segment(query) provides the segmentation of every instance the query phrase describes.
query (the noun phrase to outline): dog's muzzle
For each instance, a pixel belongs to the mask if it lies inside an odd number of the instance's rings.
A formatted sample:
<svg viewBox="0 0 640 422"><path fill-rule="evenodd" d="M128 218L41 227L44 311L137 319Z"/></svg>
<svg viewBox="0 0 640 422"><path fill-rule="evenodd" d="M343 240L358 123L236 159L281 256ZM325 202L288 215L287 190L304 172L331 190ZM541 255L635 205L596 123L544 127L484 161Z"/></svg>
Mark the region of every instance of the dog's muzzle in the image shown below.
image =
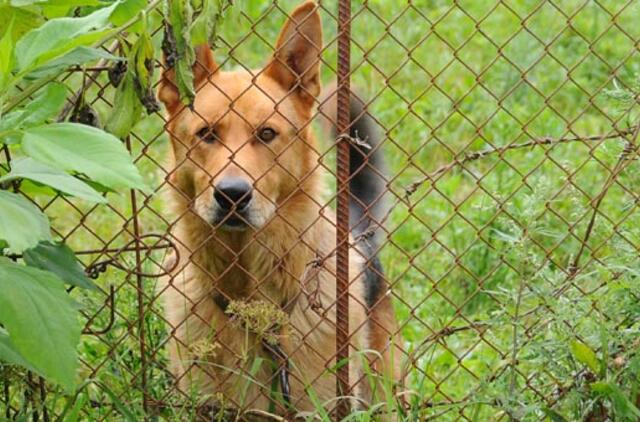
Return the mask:
<svg viewBox="0 0 640 422"><path fill-rule="evenodd" d="M246 227L247 223L246 215L250 205L253 196L252 187L245 179L229 177L222 180L214 186L214 192L213 194L214 200L217 205L217 210L215 218L215 222L227 227L240 229Z"/></svg>

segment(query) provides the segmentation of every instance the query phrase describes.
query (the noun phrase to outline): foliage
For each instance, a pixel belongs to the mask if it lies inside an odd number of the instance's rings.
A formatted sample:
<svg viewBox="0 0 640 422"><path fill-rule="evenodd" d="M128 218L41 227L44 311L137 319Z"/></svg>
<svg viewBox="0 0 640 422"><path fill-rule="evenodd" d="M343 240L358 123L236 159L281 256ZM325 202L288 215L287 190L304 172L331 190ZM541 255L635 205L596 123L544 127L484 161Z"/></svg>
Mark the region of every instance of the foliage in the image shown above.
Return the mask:
<svg viewBox="0 0 640 422"><path fill-rule="evenodd" d="M79 17L61 17L44 20L30 28L29 14L46 13L52 5L47 2L23 1L9 7L10 21L0 40L0 143L4 144L4 153L18 156L0 174L0 239L3 244L0 254L13 258L0 257L0 341L0 359L20 365L61 385L69 392L74 389L78 360L76 351L81 329L77 313L78 305L68 294L64 284L95 290L71 251L64 243L51 243L49 220L39 207L20 194L20 181L28 180L50 188L62 195L74 196L88 202L104 203L107 199L93 187L101 186L107 189L128 188L147 189L144 182L122 142L107 132L78 123L51 122L63 107L69 94L66 86L54 80L69 66L83 64L99 59L121 60L92 46L119 30L111 22L117 11L119 19L134 19L138 11L125 1L117 1ZM15 262L17 257L22 257L23 264Z"/></svg>

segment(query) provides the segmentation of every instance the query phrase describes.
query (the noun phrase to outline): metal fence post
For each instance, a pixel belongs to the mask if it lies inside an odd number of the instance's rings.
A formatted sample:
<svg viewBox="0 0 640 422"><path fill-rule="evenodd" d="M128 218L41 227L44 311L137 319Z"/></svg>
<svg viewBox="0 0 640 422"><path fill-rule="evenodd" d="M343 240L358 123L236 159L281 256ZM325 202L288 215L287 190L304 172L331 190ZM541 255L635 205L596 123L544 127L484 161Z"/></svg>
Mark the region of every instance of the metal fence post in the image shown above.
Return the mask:
<svg viewBox="0 0 640 422"><path fill-rule="evenodd" d="M348 134L350 123L350 45L351 41L350 28L351 21L350 10L351 4L350 0L340 0L338 6L338 57L337 70L338 74L337 129L338 136L337 153L337 178L338 194L337 198L336 243L336 276L337 280L336 287L337 312L336 317L336 363L344 363L337 370L337 394L345 397L350 395L349 369L349 293L349 181L349 144L348 137L343 135ZM339 421L350 413L349 399L343 399L338 402L336 417Z"/></svg>

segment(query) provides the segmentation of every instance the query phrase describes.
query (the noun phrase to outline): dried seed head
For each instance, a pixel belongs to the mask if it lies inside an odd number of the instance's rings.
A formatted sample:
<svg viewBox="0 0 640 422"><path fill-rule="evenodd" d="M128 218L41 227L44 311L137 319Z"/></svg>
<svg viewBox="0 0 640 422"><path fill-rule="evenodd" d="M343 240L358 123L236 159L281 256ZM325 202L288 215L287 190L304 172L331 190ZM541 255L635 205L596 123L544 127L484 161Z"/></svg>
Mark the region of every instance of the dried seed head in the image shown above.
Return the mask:
<svg viewBox="0 0 640 422"><path fill-rule="evenodd" d="M255 334L261 339L270 344L277 344L281 331L288 324L288 315L283 311L274 305L263 301L253 301L249 302L239 301L231 301L226 311L226 313L234 317L234 319Z"/></svg>

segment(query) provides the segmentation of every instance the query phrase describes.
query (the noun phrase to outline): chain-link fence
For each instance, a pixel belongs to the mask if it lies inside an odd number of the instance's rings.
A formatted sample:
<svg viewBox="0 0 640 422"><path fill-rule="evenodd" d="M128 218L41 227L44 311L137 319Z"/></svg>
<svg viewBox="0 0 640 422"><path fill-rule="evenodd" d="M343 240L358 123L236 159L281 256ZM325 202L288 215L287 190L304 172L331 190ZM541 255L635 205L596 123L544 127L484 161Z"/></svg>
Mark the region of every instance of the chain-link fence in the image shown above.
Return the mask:
<svg viewBox="0 0 640 422"><path fill-rule="evenodd" d="M72 293L81 304L86 324L80 346L82 388L68 397L35 375L5 367L1 401L5 418L105 420L156 418L179 420L273 419L275 415L321 419L350 411L381 417L389 412L407 420L637 420L640 401L638 375L639 174L637 165L640 3L633 1L378 1L324 1L298 9L295 1L251 2L226 5L212 56L198 49L196 103L190 110L176 105L177 87L170 71L157 83L167 110L150 116L138 124L125 142L153 190L111 196L109 205L92 206L66 196L47 197L30 186L19 188L51 217L55 234L74 249L101 291ZM105 65L72 70L61 79L75 94L65 113L81 100L103 117L113 105L113 93ZM161 6L149 11L158 50L166 33ZM321 19L324 43L319 44L316 12ZM319 76L314 74L315 57L319 57ZM117 42L103 48L117 51Z"/></svg>

